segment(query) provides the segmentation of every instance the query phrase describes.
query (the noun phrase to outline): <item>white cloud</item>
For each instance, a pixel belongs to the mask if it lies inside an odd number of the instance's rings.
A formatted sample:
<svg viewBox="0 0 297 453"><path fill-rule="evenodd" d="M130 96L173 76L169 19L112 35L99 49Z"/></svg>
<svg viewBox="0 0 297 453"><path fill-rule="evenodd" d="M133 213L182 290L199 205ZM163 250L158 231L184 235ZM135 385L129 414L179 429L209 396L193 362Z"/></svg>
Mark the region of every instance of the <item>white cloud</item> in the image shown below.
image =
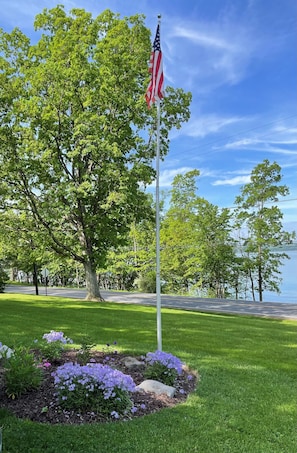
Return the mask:
<svg viewBox="0 0 297 453"><path fill-rule="evenodd" d="M253 145L258 144L259 142L257 139L245 138L235 141L231 142L228 142L224 147L224 148L229 149L235 149Z"/></svg>
<svg viewBox="0 0 297 453"><path fill-rule="evenodd" d="M270 143L275 144L292 145L297 144L297 135L296 136L296 137L292 139L276 140L271 140ZM297 134L297 132L295 133Z"/></svg>
<svg viewBox="0 0 297 453"><path fill-rule="evenodd" d="M241 141L230 143L225 145L224 148L229 149L243 149L247 150L254 151L276 154L291 156L293 156L297 155L297 150L290 150L283 147L280 147L272 146L268 143L263 141L247 140L241 140ZM255 146L257 144L260 146Z"/></svg>
<svg viewBox="0 0 297 453"><path fill-rule="evenodd" d="M218 175L218 170L213 170L206 168L199 168L201 178L206 177L217 177Z"/></svg>
<svg viewBox="0 0 297 453"><path fill-rule="evenodd" d="M197 118L190 119L190 120L187 124L183 126L182 133L185 135L192 137L204 137L210 134L216 133L230 125L243 121L243 119L235 116L231 117L221 117L214 114L206 115Z"/></svg>
<svg viewBox="0 0 297 453"><path fill-rule="evenodd" d="M174 177L179 174L184 174L190 171L194 170L194 168L192 167L178 167L180 168L169 169L165 169L167 170L160 171L159 180L159 186L163 188L170 187L171 187ZM155 181L148 187L155 187Z"/></svg>
<svg viewBox="0 0 297 453"><path fill-rule="evenodd" d="M250 175L244 175L246 176L241 175L243 176L237 176L232 178L220 180L217 180L212 183L212 185L216 186L220 186L224 185L233 186L246 184L250 182Z"/></svg>
<svg viewBox="0 0 297 453"><path fill-rule="evenodd" d="M270 146L269 144L263 148L255 149L257 152L257 150L262 152L265 151L273 154L277 154L291 156L297 156L297 150L290 150L280 147L276 147Z"/></svg>
<svg viewBox="0 0 297 453"><path fill-rule="evenodd" d="M288 125L287 127L283 124L271 127L270 124L257 127L255 128L260 130L258 132L253 131L240 134L245 135L244 137L233 141L228 141L223 147L217 147L217 149L244 150L276 154L287 156L295 156L297 153L297 129Z"/></svg>
<svg viewBox="0 0 297 453"><path fill-rule="evenodd" d="M194 170L194 168L188 167L181 167L174 169L161 171L160 173L159 184L160 182L160 187L171 187L172 182L175 176L179 174L184 174L190 171Z"/></svg>
<svg viewBox="0 0 297 453"><path fill-rule="evenodd" d="M278 126L274 128L274 131L277 132L282 133L286 133L286 135L293 134L296 138L297 134L297 128L293 128L282 126Z"/></svg>
<svg viewBox="0 0 297 453"><path fill-rule="evenodd" d="M192 30L188 28L184 28L180 26L176 26L173 31L173 33L176 37L189 39L192 42L205 47L215 49L219 49L233 52L237 50L235 45L232 43L219 36L212 35L208 32L203 33L202 31Z"/></svg>
<svg viewBox="0 0 297 453"><path fill-rule="evenodd" d="M251 138L246 138L236 141L227 143L224 148L231 149L244 147L248 147L259 144L257 145L265 144L263 145L272 144L289 145L293 145L297 144L297 137L293 139L275 140L267 140L267 141L259 139Z"/></svg>
<svg viewBox="0 0 297 453"><path fill-rule="evenodd" d="M166 42L165 57L168 56L170 64L168 70L172 69L176 74L176 64L182 63L179 67L180 73L184 75L184 79L189 84L190 88L204 95L209 91L226 84L231 85L236 84L244 78L249 65L258 45L258 42L254 35L249 22L244 23L244 20L240 23L227 15L219 20L213 21L207 21L183 22L179 19L172 20L170 29L166 30Z"/></svg>
<svg viewBox="0 0 297 453"><path fill-rule="evenodd" d="M25 28L30 28L33 32L33 24L36 15L42 12L44 8L51 9L56 7L58 3L63 3L66 11L76 7L83 7L79 6L79 2L71 0L65 0L62 2L57 2L54 0L48 0L40 2L40 0L32 0L28 2L24 1L16 0L11 0L6 2L5 7L1 9L2 21L7 23L13 28L17 26L23 30Z"/></svg>

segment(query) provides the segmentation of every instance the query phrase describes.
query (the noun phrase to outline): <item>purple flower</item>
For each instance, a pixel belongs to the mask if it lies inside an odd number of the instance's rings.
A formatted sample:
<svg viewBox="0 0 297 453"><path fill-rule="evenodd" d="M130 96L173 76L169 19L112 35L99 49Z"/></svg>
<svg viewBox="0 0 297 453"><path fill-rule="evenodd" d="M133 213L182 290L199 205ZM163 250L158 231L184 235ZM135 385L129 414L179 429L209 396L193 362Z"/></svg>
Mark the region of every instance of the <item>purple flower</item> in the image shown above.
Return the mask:
<svg viewBox="0 0 297 453"><path fill-rule="evenodd" d="M52 375L54 378L54 383L57 389L60 394L64 393L64 390L69 391L73 391L74 389L73 385L78 384L84 387L87 392L93 392L95 388L102 390L105 399L113 398L115 395L115 389L119 389L128 392L135 392L135 384L132 377L121 372L106 365L98 364L90 364L82 366L81 365L68 362L58 368Z"/></svg>
<svg viewBox="0 0 297 453"><path fill-rule="evenodd" d="M158 350L153 353L151 352L147 353L145 360L146 360L149 365L152 365L157 362L163 365L169 369L175 369L179 376L182 372L182 362L175 356L169 353L168 353Z"/></svg>
<svg viewBox="0 0 297 453"><path fill-rule="evenodd" d="M44 334L42 338L46 340L48 343L52 343L53 342L58 341L64 344L69 343L73 343L73 342L70 338L66 337L64 337L64 333L51 330L50 333L48 333Z"/></svg>

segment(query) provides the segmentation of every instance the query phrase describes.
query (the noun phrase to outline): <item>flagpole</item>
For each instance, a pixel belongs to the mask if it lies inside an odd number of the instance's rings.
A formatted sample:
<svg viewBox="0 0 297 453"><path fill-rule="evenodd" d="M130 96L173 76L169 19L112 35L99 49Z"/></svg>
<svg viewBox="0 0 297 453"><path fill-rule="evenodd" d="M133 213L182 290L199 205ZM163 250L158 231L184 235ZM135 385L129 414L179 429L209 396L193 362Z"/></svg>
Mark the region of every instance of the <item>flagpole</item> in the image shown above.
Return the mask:
<svg viewBox="0 0 297 453"><path fill-rule="evenodd" d="M157 105L157 133L156 156L156 288L157 310L157 340L158 350L162 351L162 336L161 313L161 294L160 271L160 221L159 208L160 204L159 195L159 182L160 150L160 100L158 99L156 103Z"/></svg>
<svg viewBox="0 0 297 453"><path fill-rule="evenodd" d="M164 97L164 92L163 87L164 79L162 57L162 53L160 43L160 29L161 15L158 15L158 24L149 63L149 71L151 75L150 81L145 94L146 101L149 109L155 102L157 108L156 151L156 294L157 328L157 344L158 350L162 351L162 338L161 315L161 294L160 271L160 222L159 213L160 209L159 194L159 175L160 153L160 99Z"/></svg>
<svg viewBox="0 0 297 453"><path fill-rule="evenodd" d="M160 207L159 187L160 149L160 99L158 98L156 102L157 112L157 131L156 154L156 294L157 316L157 342L158 350L162 351L162 333L161 310L161 293L160 270L160 213L159 215ZM158 15L158 23L160 26L161 19L161 15Z"/></svg>
<svg viewBox="0 0 297 453"><path fill-rule="evenodd" d="M156 285L157 307L157 338L158 350L162 352L162 330L161 307L161 297L160 256L160 114L161 116L160 107L160 99L158 98L156 103L157 105L157 139L156 162ZM161 20L161 16L162 15L158 14L158 23L160 26Z"/></svg>

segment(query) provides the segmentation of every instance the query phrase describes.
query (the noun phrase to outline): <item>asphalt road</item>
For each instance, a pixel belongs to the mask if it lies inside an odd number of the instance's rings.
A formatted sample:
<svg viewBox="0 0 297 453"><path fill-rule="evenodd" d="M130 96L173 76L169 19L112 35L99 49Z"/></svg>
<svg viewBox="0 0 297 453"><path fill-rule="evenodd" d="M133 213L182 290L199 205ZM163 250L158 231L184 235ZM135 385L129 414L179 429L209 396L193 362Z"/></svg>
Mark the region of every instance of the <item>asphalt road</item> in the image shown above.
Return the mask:
<svg viewBox="0 0 297 453"><path fill-rule="evenodd" d="M292 319L297 320L297 303L284 303L260 302L220 299L210 299L194 297L189 297L162 295L161 300L162 307L183 309L201 312L252 315L262 317L284 319ZM100 293L106 302L114 302L145 305L152 306L156 306L156 294L104 291L103 291ZM84 299L87 292L83 289L69 289L54 287L47 287L39 286L39 295L57 296L71 298ZM30 286L7 285L4 292L9 293L35 294L35 288Z"/></svg>

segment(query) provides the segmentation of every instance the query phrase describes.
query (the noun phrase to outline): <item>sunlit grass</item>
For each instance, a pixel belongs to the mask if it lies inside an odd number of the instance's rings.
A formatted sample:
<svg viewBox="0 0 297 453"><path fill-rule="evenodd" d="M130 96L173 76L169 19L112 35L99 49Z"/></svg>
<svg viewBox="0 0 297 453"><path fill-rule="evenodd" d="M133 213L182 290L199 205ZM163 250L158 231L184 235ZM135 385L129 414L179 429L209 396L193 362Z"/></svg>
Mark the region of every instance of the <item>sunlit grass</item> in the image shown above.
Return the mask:
<svg viewBox="0 0 297 453"><path fill-rule="evenodd" d="M4 426L3 432L4 452L49 453L71 452L96 453L191 453L295 453L297 442L297 390L296 386L297 366L296 342L297 338L297 322L243 316L210 314L169 309L162 309L163 349L178 356L198 372L200 379L196 392L190 396L185 404L128 422L78 426L49 426L16 419L0 409L0 426ZM77 347L85 334L101 348L115 340L119 350L142 354L156 349L156 314L154 308L135 305L111 303L97 303L56 297L2 294L0 298L0 341L11 346L22 344L30 345L33 340L52 330L60 330L73 339Z"/></svg>

